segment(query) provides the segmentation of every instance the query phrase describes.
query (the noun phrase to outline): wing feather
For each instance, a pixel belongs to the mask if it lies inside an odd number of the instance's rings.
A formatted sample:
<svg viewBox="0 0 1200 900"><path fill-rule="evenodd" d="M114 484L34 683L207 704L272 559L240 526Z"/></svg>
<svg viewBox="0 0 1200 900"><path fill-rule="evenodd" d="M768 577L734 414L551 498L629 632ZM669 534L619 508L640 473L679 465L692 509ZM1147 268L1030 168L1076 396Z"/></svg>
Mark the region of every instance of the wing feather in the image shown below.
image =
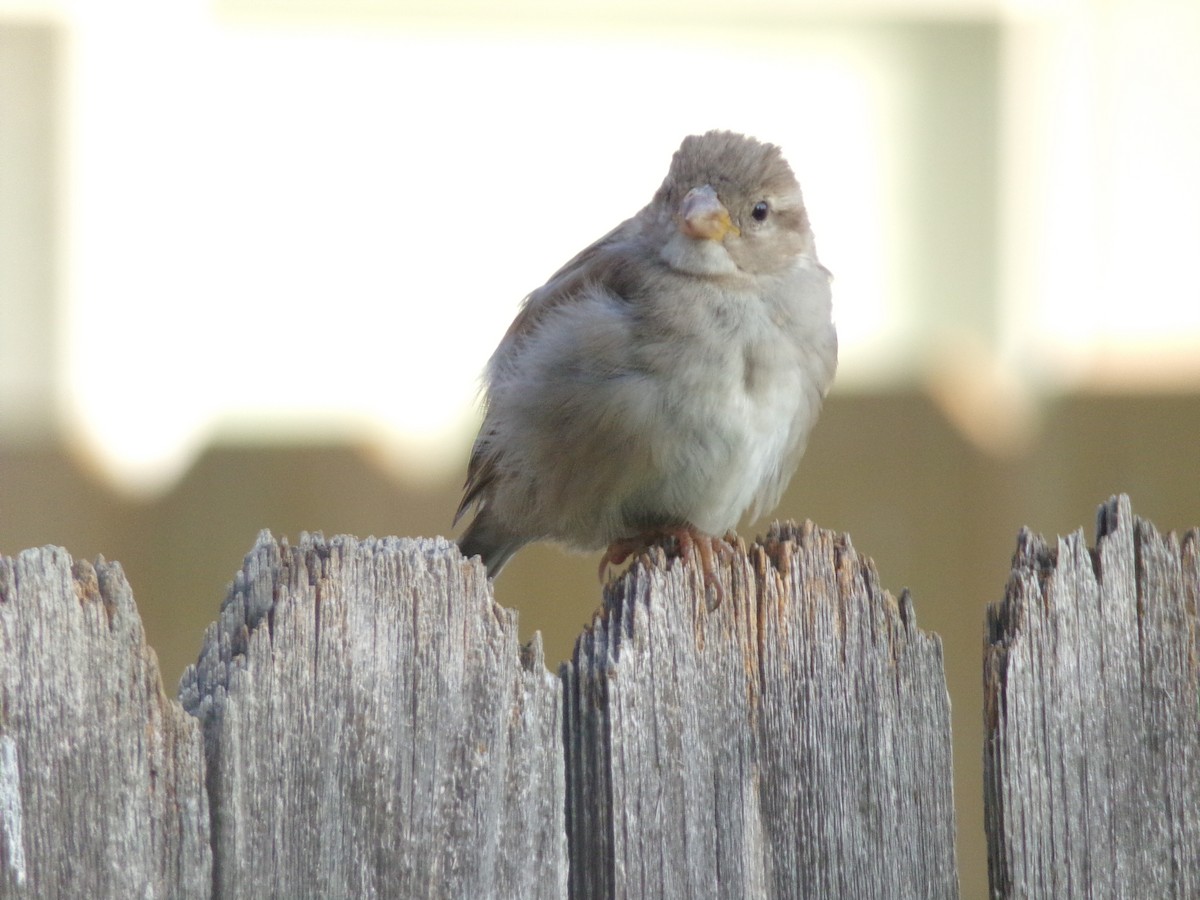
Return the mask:
<svg viewBox="0 0 1200 900"><path fill-rule="evenodd" d="M497 373L518 356L518 350L525 337L532 333L550 312L579 298L586 287L613 270L611 266L596 265L597 258L636 235L642 226L637 216L622 223L579 253L554 273L546 283L526 297L521 309L504 336L488 364L486 376L490 386ZM463 496L454 518L455 525L471 507L483 508L501 471L500 463L502 454L493 442L494 431L489 422L490 413L485 413L484 422L473 446L469 461Z"/></svg>

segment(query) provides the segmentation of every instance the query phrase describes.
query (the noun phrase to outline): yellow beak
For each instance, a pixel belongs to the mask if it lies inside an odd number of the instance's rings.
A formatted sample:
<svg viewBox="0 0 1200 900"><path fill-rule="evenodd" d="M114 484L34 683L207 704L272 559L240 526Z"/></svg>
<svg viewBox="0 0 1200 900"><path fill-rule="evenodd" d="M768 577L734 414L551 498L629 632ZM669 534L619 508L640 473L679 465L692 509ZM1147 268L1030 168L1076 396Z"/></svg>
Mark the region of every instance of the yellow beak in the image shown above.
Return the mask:
<svg viewBox="0 0 1200 900"><path fill-rule="evenodd" d="M708 185L690 190L681 203L678 220L678 227L683 234L694 239L707 239L721 242L729 232L737 236L741 232L733 225L729 212L720 201L714 189Z"/></svg>

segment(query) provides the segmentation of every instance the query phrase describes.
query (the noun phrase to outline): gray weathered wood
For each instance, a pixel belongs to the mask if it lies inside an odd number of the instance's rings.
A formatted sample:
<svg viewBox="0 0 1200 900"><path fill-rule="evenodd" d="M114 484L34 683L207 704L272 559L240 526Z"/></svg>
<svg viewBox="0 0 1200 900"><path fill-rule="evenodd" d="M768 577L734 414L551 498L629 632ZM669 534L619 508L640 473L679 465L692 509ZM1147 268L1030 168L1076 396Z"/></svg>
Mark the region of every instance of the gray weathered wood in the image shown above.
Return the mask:
<svg viewBox="0 0 1200 900"><path fill-rule="evenodd" d="M1021 532L1005 599L989 609L985 654L985 803L992 895L1025 898L1096 897L1194 898L1200 895L1200 623L1196 620L1200 581L1200 531L1161 537L1150 523L1133 517L1128 498L1122 495L1100 508L1096 549L1090 552L1080 531L1052 546L1028 531Z"/></svg>
<svg viewBox="0 0 1200 900"><path fill-rule="evenodd" d="M568 808L572 897L821 897L920 898L957 896L949 705L939 639L918 629L907 593L898 600L880 589L872 562L858 556L848 539L807 525L776 528L763 545L739 549L721 575L726 599L710 613L696 564L639 562L606 592L605 608L577 644L572 662L564 666Z"/></svg>
<svg viewBox="0 0 1200 900"><path fill-rule="evenodd" d="M209 628L198 664L185 673L180 690L185 706L205 722L217 895L223 897L562 897L566 882L560 685L545 669L540 642L518 646L516 613L495 606L481 568L465 561L446 541L303 536L295 547L263 535L239 574L216 624Z"/></svg>
<svg viewBox="0 0 1200 900"><path fill-rule="evenodd" d="M95 566L73 560L61 549L27 550L15 558L0 557L0 897L74 898L101 897L173 898L206 897L210 892L209 816L204 784L203 754L199 724L163 693L156 657L146 644L131 592L119 565L98 560Z"/></svg>

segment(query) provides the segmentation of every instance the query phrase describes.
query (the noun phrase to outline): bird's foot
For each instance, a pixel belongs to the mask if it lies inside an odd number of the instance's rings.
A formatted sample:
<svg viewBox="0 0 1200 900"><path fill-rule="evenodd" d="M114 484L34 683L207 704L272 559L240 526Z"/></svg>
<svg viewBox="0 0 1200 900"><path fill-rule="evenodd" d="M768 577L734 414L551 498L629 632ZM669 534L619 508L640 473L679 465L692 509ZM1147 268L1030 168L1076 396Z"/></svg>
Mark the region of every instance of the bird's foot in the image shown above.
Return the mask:
<svg viewBox="0 0 1200 900"><path fill-rule="evenodd" d="M632 555L638 554L655 545L661 546L668 556L674 555L687 563L694 552L699 557L705 589L707 608L711 611L721 604L724 598L724 588L717 574L716 561L717 555L727 560L732 554L731 531L724 539L706 534L690 526L679 526L645 531L633 537L619 540L610 545L599 564L599 578L603 581L609 565L621 565Z"/></svg>
<svg viewBox="0 0 1200 900"><path fill-rule="evenodd" d="M652 530L643 532L635 536L618 540L610 544L600 561L598 571L599 578L603 583L609 566L620 566L631 556L637 555L645 551L651 546L663 538L665 532Z"/></svg>

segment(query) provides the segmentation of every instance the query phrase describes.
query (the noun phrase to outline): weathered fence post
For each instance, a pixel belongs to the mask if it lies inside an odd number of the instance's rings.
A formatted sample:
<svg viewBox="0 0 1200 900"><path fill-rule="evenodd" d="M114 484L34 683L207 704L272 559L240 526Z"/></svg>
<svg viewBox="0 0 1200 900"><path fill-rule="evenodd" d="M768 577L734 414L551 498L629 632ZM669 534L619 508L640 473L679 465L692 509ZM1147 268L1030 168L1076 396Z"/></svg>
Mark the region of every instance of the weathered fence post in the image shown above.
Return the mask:
<svg viewBox="0 0 1200 900"><path fill-rule="evenodd" d="M539 643L519 647L515 614L495 606L481 571L445 541L325 539L305 535L295 548L264 534L249 557L206 640L199 662L184 676L180 697L193 716L163 695L153 652L147 649L128 586L116 565L75 563L61 550L26 551L15 560L0 558L0 897L563 897L566 887L560 682L545 670Z"/></svg>
<svg viewBox="0 0 1200 900"><path fill-rule="evenodd" d="M482 570L445 541L303 536L295 548L263 534L239 575L215 625L209 627L199 662L183 675L180 699L204 724L213 825L214 887L218 897L562 897L566 882L560 687L545 667L539 640L520 648L515 613L495 605Z"/></svg>
<svg viewBox="0 0 1200 900"><path fill-rule="evenodd" d="M874 566L855 552L848 539L807 525L775 528L764 544L740 549L723 573L725 601L710 613L697 566L640 562L607 592L605 609L577 644L573 660L561 670L566 690L566 749L572 897L803 897L924 898L957 896L949 705L939 639L918 630L907 593L898 600L880 589Z"/></svg>
<svg viewBox="0 0 1200 900"><path fill-rule="evenodd" d="M264 534L246 561L180 688L182 705L166 698L118 566L75 564L60 550L29 551L0 565L0 897L86 896L712 897L830 896L951 897L956 894L948 705L938 640L917 630L907 594L897 601L880 589L873 568L841 537L810 527L775 529L764 545L740 549L724 564L724 603L709 612L696 566L643 558L609 591L605 609L558 680L546 671L539 642L518 646L515 614L495 606L482 570L445 541L301 537L295 547Z"/></svg>
<svg viewBox="0 0 1200 900"><path fill-rule="evenodd" d="M202 737L198 723L163 693L155 654L148 648L125 576L117 564L74 562L62 549L26 550L14 558L0 557L0 897L75 898L139 897L180 898L208 896L211 888L208 807L204 786Z"/></svg>
<svg viewBox="0 0 1200 900"><path fill-rule="evenodd" d="M696 566L644 558L608 590L604 608L557 680L546 672L539 645L518 646L514 615L495 606L481 571L444 541L302 537L295 548L264 535L247 561L180 690L185 708L166 697L119 565L76 563L54 547L0 559L0 897L349 895L650 897L819 896L922 897L955 895L948 703L938 640L916 628L907 594L893 600L845 536L786 526L723 563L724 602L710 612ZM997 897L1200 896L1200 531L1163 538L1119 497L1101 508L1096 551L1075 534L1054 546L1023 532L1006 598L990 610L986 646L986 811L992 891Z"/></svg>
<svg viewBox="0 0 1200 900"><path fill-rule="evenodd" d="M1134 518L1124 495L1100 507L1096 549L1089 550L1080 531L1052 546L1026 530L1020 535L1006 597L989 609L985 646L985 804L992 894L1003 898L1120 897L1189 898L1200 896L1200 622L1196 619L1200 577L1200 531L1161 537L1150 523Z"/></svg>

